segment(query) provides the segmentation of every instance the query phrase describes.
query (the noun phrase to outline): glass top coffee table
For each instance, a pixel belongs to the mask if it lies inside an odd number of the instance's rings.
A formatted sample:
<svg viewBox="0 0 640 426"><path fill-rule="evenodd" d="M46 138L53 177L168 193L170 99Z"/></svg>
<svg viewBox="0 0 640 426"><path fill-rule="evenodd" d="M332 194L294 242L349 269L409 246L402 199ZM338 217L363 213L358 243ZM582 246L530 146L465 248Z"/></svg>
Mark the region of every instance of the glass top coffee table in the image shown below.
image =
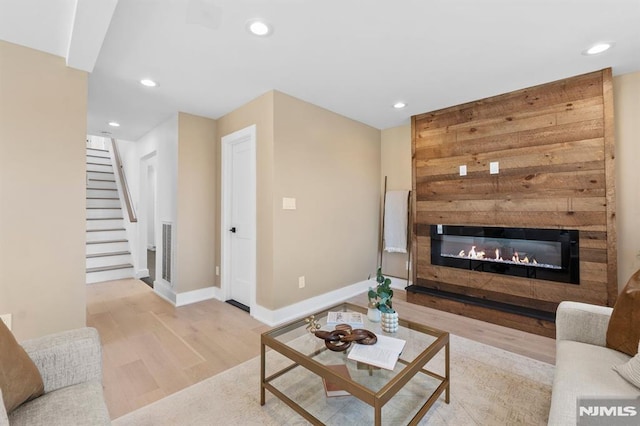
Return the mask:
<svg viewBox="0 0 640 426"><path fill-rule="evenodd" d="M373 408L373 423L377 426L382 424L382 408L397 395L401 398L418 398L419 403L408 409L416 413L407 422L412 425L416 425L442 394L446 403L450 400L449 352L449 333L420 324L400 319L400 329L394 333L382 333L379 323L370 322L366 317L366 309L349 303L342 303L314 314L314 319L319 322L323 330L334 330L334 325L327 325L327 312L361 312L365 319L363 325L352 327L368 329L378 335L388 336L407 341L393 370L382 369L348 359L348 354L355 343L345 352L335 352L326 348L325 341L317 337L308 330L309 323L303 318L275 328L261 335L261 405L265 405L265 390L269 391L310 422L317 425L324 423L307 410L314 402L326 397L321 381L326 380L347 391L351 396L337 398L356 398ZM346 377L329 366L345 365L349 373ZM316 389L314 397L297 397L311 393ZM345 404L343 410L348 411L351 405ZM395 414L406 409L394 408ZM267 351L267 347L273 349L277 354Z"/></svg>

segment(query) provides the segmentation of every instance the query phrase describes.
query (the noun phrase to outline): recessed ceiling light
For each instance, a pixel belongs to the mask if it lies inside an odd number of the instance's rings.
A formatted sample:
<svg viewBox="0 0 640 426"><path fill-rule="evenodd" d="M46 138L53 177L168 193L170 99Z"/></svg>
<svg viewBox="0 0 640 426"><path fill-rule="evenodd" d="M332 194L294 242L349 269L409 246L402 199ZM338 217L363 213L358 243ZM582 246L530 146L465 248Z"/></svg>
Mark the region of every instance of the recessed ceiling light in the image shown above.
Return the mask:
<svg viewBox="0 0 640 426"><path fill-rule="evenodd" d="M157 86L157 82L153 81L155 80L147 79L143 79L139 82L143 85L149 87L155 87Z"/></svg>
<svg viewBox="0 0 640 426"><path fill-rule="evenodd" d="M110 121L108 124L109 126L114 127L120 127L120 124L119 123L114 121Z"/></svg>
<svg viewBox="0 0 640 426"><path fill-rule="evenodd" d="M402 102L396 102L393 106L393 108L397 109L401 109L406 107L407 105L406 103Z"/></svg>
<svg viewBox="0 0 640 426"><path fill-rule="evenodd" d="M266 36L272 34L272 27L264 21L258 20L252 20L247 23L247 28L249 32L257 36Z"/></svg>
<svg viewBox="0 0 640 426"><path fill-rule="evenodd" d="M594 45L588 49L583 52L583 54L588 55L594 55L605 52L606 51L612 47L612 43L606 42L602 42L604 43L598 43Z"/></svg>

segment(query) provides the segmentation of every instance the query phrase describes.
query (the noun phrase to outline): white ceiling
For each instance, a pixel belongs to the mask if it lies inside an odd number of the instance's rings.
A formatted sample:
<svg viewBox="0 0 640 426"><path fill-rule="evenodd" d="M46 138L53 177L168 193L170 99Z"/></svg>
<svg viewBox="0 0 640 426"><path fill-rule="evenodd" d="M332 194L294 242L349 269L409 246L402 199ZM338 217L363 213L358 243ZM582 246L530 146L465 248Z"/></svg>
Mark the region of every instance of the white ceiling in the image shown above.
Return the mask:
<svg viewBox="0 0 640 426"><path fill-rule="evenodd" d="M116 138L135 140L177 111L218 118L273 88L382 130L409 122L409 116L611 66L615 75L640 70L640 0L222 0L110 0L117 3L102 45L93 48L98 58L89 79L88 128L91 135L110 130ZM0 0L0 38L65 57L69 44L76 27L72 27L76 0ZM252 18L263 18L273 25L275 32L267 38L258 38L246 32L245 23ZM591 58L580 53L598 41L614 41L613 49ZM137 80L147 77L157 80L161 86L152 89L141 86ZM399 99L408 103L407 109L395 110L390 106ZM106 123L112 119L122 123L119 129L109 128ZM97 11L93 13L109 17L109 11ZM93 64L87 51L85 63Z"/></svg>

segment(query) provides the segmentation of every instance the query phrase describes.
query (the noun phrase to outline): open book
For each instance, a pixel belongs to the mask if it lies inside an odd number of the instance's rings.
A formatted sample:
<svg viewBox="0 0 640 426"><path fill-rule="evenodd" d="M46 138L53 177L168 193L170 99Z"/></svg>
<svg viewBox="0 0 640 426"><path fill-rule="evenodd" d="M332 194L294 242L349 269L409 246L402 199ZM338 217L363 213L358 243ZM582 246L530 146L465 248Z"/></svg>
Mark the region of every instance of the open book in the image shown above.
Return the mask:
<svg viewBox="0 0 640 426"><path fill-rule="evenodd" d="M359 345L361 344L352 345L352 348L348 355L348 359L357 361L374 366L390 370L393 370L406 342L405 340L390 337L381 335L377 335L377 344L371 345Z"/></svg>
<svg viewBox="0 0 640 426"><path fill-rule="evenodd" d="M354 312L341 312L328 312L327 319L327 325L336 325L341 323L345 323L350 325L353 327L362 327L364 324L364 316L362 313Z"/></svg>

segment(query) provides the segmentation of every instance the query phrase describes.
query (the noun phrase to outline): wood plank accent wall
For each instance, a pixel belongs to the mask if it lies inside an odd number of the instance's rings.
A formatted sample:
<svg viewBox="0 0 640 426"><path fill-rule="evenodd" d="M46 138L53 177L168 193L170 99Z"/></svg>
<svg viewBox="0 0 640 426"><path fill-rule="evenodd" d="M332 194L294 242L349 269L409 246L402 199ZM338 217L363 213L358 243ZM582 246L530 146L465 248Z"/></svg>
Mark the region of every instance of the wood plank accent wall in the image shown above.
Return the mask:
<svg viewBox="0 0 640 426"><path fill-rule="evenodd" d="M578 76L412 117L413 191L414 218L413 251L416 255L414 282L417 286L434 287L435 281L440 289L497 301L517 304L552 312L563 299L613 306L617 295L612 77L610 68L600 71ZM430 265L430 224L576 229L580 231L580 285L573 285ZM500 172L496 175L489 174L489 162L498 161ZM467 165L468 176L459 177L459 165Z"/></svg>

